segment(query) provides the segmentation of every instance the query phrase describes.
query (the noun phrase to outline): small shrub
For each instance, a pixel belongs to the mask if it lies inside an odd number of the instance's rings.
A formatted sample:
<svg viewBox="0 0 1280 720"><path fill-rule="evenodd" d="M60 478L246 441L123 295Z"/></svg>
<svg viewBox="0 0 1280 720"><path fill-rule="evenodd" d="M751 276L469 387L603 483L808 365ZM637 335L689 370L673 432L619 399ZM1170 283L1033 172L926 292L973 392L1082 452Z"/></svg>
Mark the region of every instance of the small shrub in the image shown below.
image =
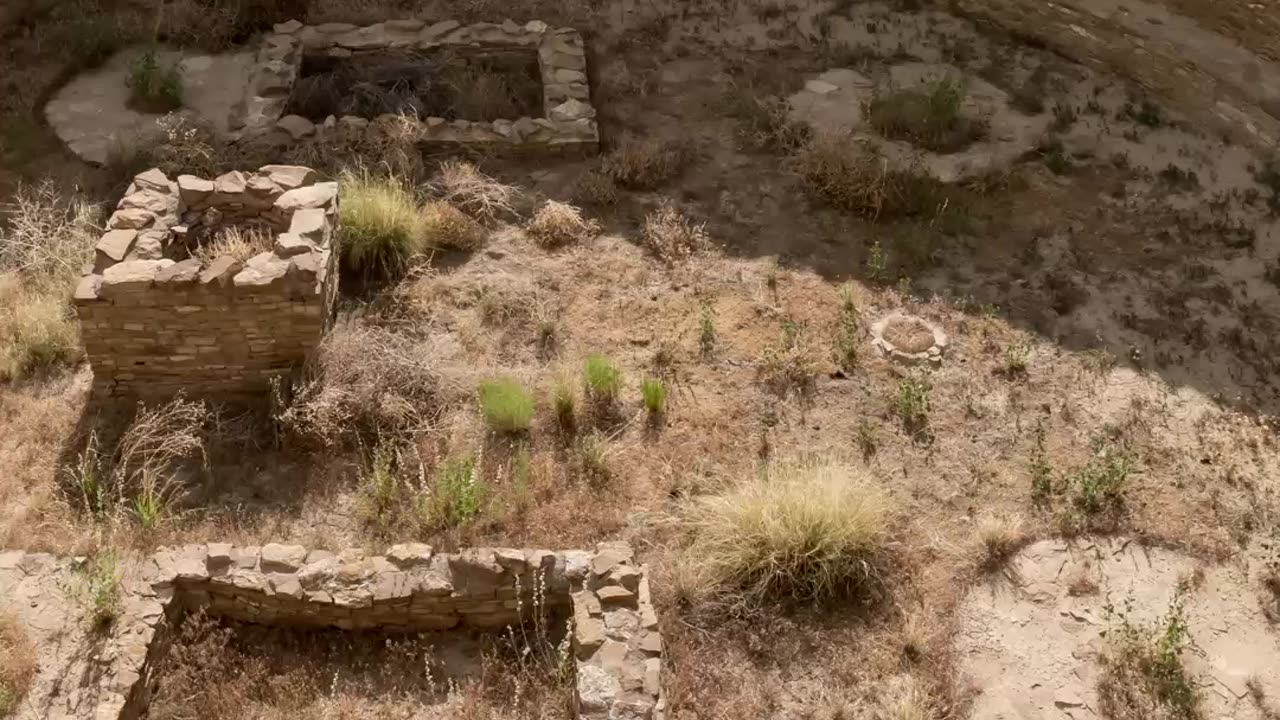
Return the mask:
<svg viewBox="0 0 1280 720"><path fill-rule="evenodd" d="M1067 491L1071 493L1071 500L1074 507L1083 514L1090 515L1117 509L1123 503L1123 492L1131 467L1128 454L1123 448L1101 447L1088 464L1067 478Z"/></svg>
<svg viewBox="0 0 1280 720"><path fill-rule="evenodd" d="M869 459L875 455L878 449L878 425L871 421L867 420L860 421L856 431L856 438L864 459Z"/></svg>
<svg viewBox="0 0 1280 720"><path fill-rule="evenodd" d="M681 172L691 158L689 150L680 144L654 139L640 140L629 136L624 138L618 147L603 157L600 170L621 187L634 190L653 190L675 177Z"/></svg>
<svg viewBox="0 0 1280 720"><path fill-rule="evenodd" d="M704 358L710 357L714 354L719 338L716 321L716 314L714 306L709 302L704 302L701 307L699 337L699 347Z"/></svg>
<svg viewBox="0 0 1280 720"><path fill-rule="evenodd" d="M944 184L917 167L892 168L886 158L848 138L818 137L795 154L793 162L810 195L839 209L865 216L872 220L902 218L918 218L942 223L966 212L961 199Z"/></svg>
<svg viewBox="0 0 1280 720"><path fill-rule="evenodd" d="M1114 720L1199 720L1202 716L1196 683L1183 664L1182 655L1192 644L1183 608L1185 589L1180 586L1163 618L1155 624L1142 624L1131 620L1132 598L1128 598L1120 611L1108 604L1107 612L1111 622L1105 634L1107 647L1103 655L1103 668L1097 683L1100 714Z"/></svg>
<svg viewBox="0 0 1280 720"><path fill-rule="evenodd" d="M645 408L651 417L658 417L663 415L666 409L667 391L665 383L659 379L649 378L643 381L641 388Z"/></svg>
<svg viewBox="0 0 1280 720"><path fill-rule="evenodd" d="M698 593L728 596L750 604L779 596L804 601L827 599L864 590L875 577L878 557L887 535L892 503L883 486L863 471L834 461L824 460L808 463L775 465L763 473L733 482L716 494L691 499L682 510L682 518L694 535L685 557Z"/></svg>
<svg viewBox="0 0 1280 720"><path fill-rule="evenodd" d="M122 575L119 554L113 550L101 550L86 561L80 572L82 583L82 598L87 619L93 628L102 629L111 625L119 614L121 601L119 581Z"/></svg>
<svg viewBox="0 0 1280 720"><path fill-rule="evenodd" d="M7 717L16 712L18 705L25 696L35 677L37 669L37 661L35 648L18 620L10 615L0 616L0 717Z"/></svg>
<svg viewBox="0 0 1280 720"><path fill-rule="evenodd" d="M805 324L784 319L780 341L766 348L757 367L757 373L762 382L775 394L784 397L794 393L804 397L811 395L814 388L817 371L817 360Z"/></svg>
<svg viewBox="0 0 1280 720"><path fill-rule="evenodd" d="M239 226L232 226L221 231L209 241L201 244L193 251L192 256L200 260L202 264L208 264L220 257L229 256L241 261L245 261L259 254L272 250L274 242L270 232L259 228L243 228Z"/></svg>
<svg viewBox="0 0 1280 720"><path fill-rule="evenodd" d="M292 438L324 445L356 439L361 435L379 437L386 434L409 435L425 426L440 404L442 392L439 371L440 347L380 327L353 324L338 326L328 334L317 351L313 364L314 377L294 390L294 400L281 414L281 422Z"/></svg>
<svg viewBox="0 0 1280 720"><path fill-rule="evenodd" d="M618 199L618 187L612 177L599 169L594 169L584 173L575 180L572 190L572 195L576 202L586 206L595 207L605 207L614 205Z"/></svg>
<svg viewBox="0 0 1280 720"><path fill-rule="evenodd" d="M846 373L851 373L856 369L858 362L858 350L861 340L861 318L851 288L846 287L841 289L841 298L835 330L834 359L837 365Z"/></svg>
<svg viewBox="0 0 1280 720"><path fill-rule="evenodd" d="M709 247L710 243L704 224L694 224L675 207L668 202L664 202L646 216L643 229L643 238L647 247L663 262L670 264L687 259Z"/></svg>
<svg viewBox="0 0 1280 720"><path fill-rule="evenodd" d="M487 237L484 227L475 220L447 202L436 201L425 204L421 212L425 242L429 247L467 252L473 251L482 247Z"/></svg>
<svg viewBox="0 0 1280 720"><path fill-rule="evenodd" d="M391 533L398 519L401 502L401 483L398 476L399 454L394 444L385 440L379 440L359 479L358 511L366 525L370 526L376 534L383 536Z"/></svg>
<svg viewBox="0 0 1280 720"><path fill-rule="evenodd" d="M998 514L992 513L980 516L976 523L976 532L981 552L980 566L989 571L1002 566L1027 540L1023 519L1015 514Z"/></svg>
<svg viewBox="0 0 1280 720"><path fill-rule="evenodd" d="M931 151L944 153L957 151L986 136L989 127L985 120L966 117L961 112L966 93L963 83L950 79L940 79L929 83L922 89L902 89L873 99L868 103L867 114L871 126L885 138L907 141Z"/></svg>
<svg viewBox="0 0 1280 720"><path fill-rule="evenodd" d="M552 403L557 425L562 434L566 436L571 436L576 432L577 422L577 401L573 386L568 379L560 377L553 390Z"/></svg>
<svg viewBox="0 0 1280 720"><path fill-rule="evenodd" d="M621 390L623 382L623 374L616 364L604 355L596 354L588 357L584 366L584 383L588 397L598 406L609 406L616 401Z"/></svg>
<svg viewBox="0 0 1280 720"><path fill-rule="evenodd" d="M893 402L894 411L899 417L905 429L914 436L923 432L927 426L930 407L930 396L931 388L928 382L922 378L910 377L902 380L897 387Z"/></svg>
<svg viewBox="0 0 1280 720"><path fill-rule="evenodd" d="M177 64L167 65L162 63L155 48L147 50L130 62L129 71L126 83L130 90L130 100L132 105L143 112L162 113L178 109L182 106L183 92L181 78Z"/></svg>
<svg viewBox="0 0 1280 720"><path fill-rule="evenodd" d="M1053 469L1048 460L1044 447L1044 432L1043 427L1038 427L1036 433L1036 443L1033 449L1029 463L1032 487L1031 491L1033 504L1040 506L1045 506L1050 502L1055 491L1053 479Z"/></svg>
<svg viewBox="0 0 1280 720"><path fill-rule="evenodd" d="M0 273L0 381L20 379L57 366L72 363L81 357L78 327L68 303L70 288L53 285L51 281L27 278L16 273Z"/></svg>
<svg viewBox="0 0 1280 720"><path fill-rule="evenodd" d="M725 93L723 105L725 113L737 121L736 137L740 145L746 149L782 152L792 152L807 143L814 133L810 124L790 118L789 104L777 98L759 98L738 88L732 88Z"/></svg>
<svg viewBox="0 0 1280 720"><path fill-rule="evenodd" d="M609 461L609 449L607 437L599 432L590 432L579 438L574 448L574 459L578 475L583 479L594 485L603 485L613 476Z"/></svg>
<svg viewBox="0 0 1280 720"><path fill-rule="evenodd" d="M518 382L510 378L496 378L482 383L479 388L479 399L482 412L486 422L491 430L501 433L520 433L529 429L534 413L534 401L532 395Z"/></svg>
<svg viewBox="0 0 1280 720"><path fill-rule="evenodd" d="M516 215L514 204L521 195L515 186L502 183L483 173L473 164L463 161L448 161L443 163L429 187L443 200L483 223L490 223L502 217Z"/></svg>
<svg viewBox="0 0 1280 720"><path fill-rule="evenodd" d="M345 171L340 178L342 188L341 219L343 240L341 244L344 261L349 268L368 277L393 277L403 272L414 257L426 248L427 227L413 191L404 183L391 176L378 177L366 172Z"/></svg>
<svg viewBox="0 0 1280 720"><path fill-rule="evenodd" d="M1067 132L1076 122L1078 118L1078 113L1074 106L1069 104L1057 103L1053 109L1053 120L1050 125L1051 131L1057 133Z"/></svg>
<svg viewBox="0 0 1280 720"><path fill-rule="evenodd" d="M476 519L487 507L490 494L480 474L482 466L476 457L448 459L437 471L432 481L430 492L425 495L424 518L430 526L448 528L464 526Z"/></svg>
<svg viewBox="0 0 1280 720"><path fill-rule="evenodd" d="M1028 363L1032 347L1028 341L1018 340L1006 347L1004 370L1005 375L1012 378L1017 377L1025 377L1027 373Z"/></svg>
<svg viewBox="0 0 1280 720"><path fill-rule="evenodd" d="M600 229L597 223L583 218L579 209L569 204L548 200L535 214L526 227L526 232L546 249L560 246L585 242L598 234Z"/></svg>

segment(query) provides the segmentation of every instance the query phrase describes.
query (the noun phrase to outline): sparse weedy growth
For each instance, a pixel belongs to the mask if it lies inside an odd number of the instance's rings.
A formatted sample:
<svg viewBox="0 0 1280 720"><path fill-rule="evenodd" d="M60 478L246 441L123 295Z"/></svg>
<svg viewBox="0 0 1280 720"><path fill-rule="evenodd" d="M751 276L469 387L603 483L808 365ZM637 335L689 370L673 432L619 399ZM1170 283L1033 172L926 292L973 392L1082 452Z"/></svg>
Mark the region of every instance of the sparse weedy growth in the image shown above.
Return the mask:
<svg viewBox="0 0 1280 720"><path fill-rule="evenodd" d="M846 286L841 289L840 301L836 323L833 353L836 364L846 373L852 373L858 365L859 347L862 340L861 318L850 286Z"/></svg>
<svg viewBox="0 0 1280 720"><path fill-rule="evenodd" d="M595 236L600 231L597 223L583 218L579 209L568 204L548 199L535 214L526 227L526 231L543 247L550 248L581 243Z"/></svg>
<svg viewBox="0 0 1280 720"><path fill-rule="evenodd" d="M490 490L481 475L481 464L479 458L468 456L448 459L437 469L431 481L429 492L420 495L418 501L420 517L429 528L452 528L467 525L483 513L490 499Z"/></svg>
<svg viewBox="0 0 1280 720"><path fill-rule="evenodd" d="M162 113L178 109L182 106L183 98L182 78L177 64L167 64L163 61L155 48L149 48L131 61L127 81L130 92L130 100L134 107L144 112L153 113Z"/></svg>
<svg viewBox="0 0 1280 720"><path fill-rule="evenodd" d="M1120 609L1108 604L1107 608L1110 624L1106 634L1107 648L1103 656L1103 672L1097 684L1100 709L1105 716L1117 720L1197 720L1201 718L1199 693L1195 679L1183 665L1183 657L1192 642L1184 609L1185 589L1179 587L1164 617L1154 624L1144 624L1132 619L1133 599L1129 597Z"/></svg>
<svg viewBox="0 0 1280 720"><path fill-rule="evenodd" d="M35 647L22 626L13 615L0 615L0 717L7 717L14 713L25 696L33 681L37 670L37 664Z"/></svg>
<svg viewBox="0 0 1280 720"><path fill-rule="evenodd" d="M521 194L518 188L498 181L482 172L473 164L463 161L445 161L429 187L443 201L461 210L482 223L491 223L499 219L516 215L515 205Z"/></svg>
<svg viewBox="0 0 1280 720"><path fill-rule="evenodd" d="M781 337L778 342L766 348L757 366L759 377L766 387L779 396L785 397L793 394L803 397L811 395L814 389L818 362L808 328L804 323L786 319L782 322Z"/></svg>
<svg viewBox="0 0 1280 720"><path fill-rule="evenodd" d="M619 186L634 190L653 190L672 179L682 171L692 157L690 149L680 144L654 139L640 139L628 136L623 138L619 146L602 158L601 171Z"/></svg>
<svg viewBox="0 0 1280 720"><path fill-rule="evenodd" d="M951 78L932 80L920 89L901 89L872 99L866 108L871 127L889 139L905 140L931 151L944 153L959 150L986 136L988 125L985 119L968 117L963 112L966 91L962 82Z"/></svg>
<svg viewBox="0 0 1280 720"><path fill-rule="evenodd" d="M665 202L646 216L643 229L643 239L646 245L658 258L667 263L674 263L688 258L709 248L710 242L704 224L692 222L678 209L669 202Z"/></svg>
<svg viewBox="0 0 1280 720"><path fill-rule="evenodd" d="M931 387L928 381L922 377L908 377L899 382L893 400L893 408L908 433L917 437L926 430L930 408Z"/></svg>
<svg viewBox="0 0 1280 720"><path fill-rule="evenodd" d="M110 626L120 613L120 580L122 575L119 552L113 549L101 549L92 556L86 559L79 572L81 585L79 591L85 610L85 616L92 628L100 630Z"/></svg>

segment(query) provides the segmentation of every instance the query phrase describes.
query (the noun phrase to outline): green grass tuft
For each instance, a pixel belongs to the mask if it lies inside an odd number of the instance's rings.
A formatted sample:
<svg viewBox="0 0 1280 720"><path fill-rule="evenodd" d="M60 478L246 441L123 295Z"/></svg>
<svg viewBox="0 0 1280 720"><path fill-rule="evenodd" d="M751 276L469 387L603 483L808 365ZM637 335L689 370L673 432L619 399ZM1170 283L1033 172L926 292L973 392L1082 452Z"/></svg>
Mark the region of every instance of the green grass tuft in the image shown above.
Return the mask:
<svg viewBox="0 0 1280 720"><path fill-rule="evenodd" d="M511 378L504 377L489 380L482 383L478 390L480 406L486 422L491 430L501 433L520 433L528 430L535 412L534 399L527 389L517 381Z"/></svg>
<svg viewBox="0 0 1280 720"><path fill-rule="evenodd" d="M414 257L425 249L429 229L414 192L403 182L395 178L347 170L340 176L341 194L342 246L344 262L350 269L367 277L394 277L403 272Z"/></svg>

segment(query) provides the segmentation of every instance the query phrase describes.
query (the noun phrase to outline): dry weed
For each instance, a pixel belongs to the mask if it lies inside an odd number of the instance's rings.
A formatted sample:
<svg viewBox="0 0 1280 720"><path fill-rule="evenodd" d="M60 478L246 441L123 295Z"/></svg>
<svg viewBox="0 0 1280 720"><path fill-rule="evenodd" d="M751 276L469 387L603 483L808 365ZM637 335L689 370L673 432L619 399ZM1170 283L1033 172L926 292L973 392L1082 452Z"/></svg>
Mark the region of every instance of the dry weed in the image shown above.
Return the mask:
<svg viewBox="0 0 1280 720"><path fill-rule="evenodd" d="M426 242L431 247L469 252L476 250L483 246L487 238L487 232L481 224L448 202L440 201L426 203L421 212Z"/></svg>
<svg viewBox="0 0 1280 720"><path fill-rule="evenodd" d="M443 200L482 222L491 223L498 219L516 215L515 204L520 196L520 191L515 186L502 183L483 173L473 164L463 161L447 161L442 164L430 187Z"/></svg>
<svg viewBox="0 0 1280 720"><path fill-rule="evenodd" d="M1028 541L1022 517L1016 514L999 514L993 513L980 516L977 520L975 530L981 555L980 565L987 570L993 570L1002 566Z"/></svg>
<svg viewBox="0 0 1280 720"><path fill-rule="evenodd" d="M732 482L716 494L694 498L684 505L681 516L694 537L681 562L687 566L681 573L687 592L695 596L722 596L734 602L754 603L769 598L788 597L800 600L824 599L863 590L876 579L877 559L885 542L892 513L892 501L882 485L863 470L829 459L805 463L779 464L758 475Z"/></svg>
<svg viewBox="0 0 1280 720"><path fill-rule="evenodd" d="M440 400L441 383L431 347L406 336L373 326L353 324L336 327L323 342L314 361L315 378L298 389L293 403L284 411L282 421L297 437L313 439L325 443L352 439L361 432L374 436L405 433L424 426Z"/></svg>
<svg viewBox="0 0 1280 720"><path fill-rule="evenodd" d="M898 676L887 684L885 695L881 698L882 716L885 720L932 720L936 715L936 704L926 685L912 676Z"/></svg>
<svg viewBox="0 0 1280 720"><path fill-rule="evenodd" d="M591 207L605 207L614 205L618 200L618 187L614 180L606 173L597 169L593 169L580 175L575 181L573 186L572 195L575 201L583 205Z"/></svg>
<svg viewBox="0 0 1280 720"><path fill-rule="evenodd" d="M601 163L601 171L621 187L636 190L652 190L678 175L691 160L692 154L685 145L653 138L639 139L628 136L623 139L619 146L604 157Z"/></svg>
<svg viewBox="0 0 1280 720"><path fill-rule="evenodd" d="M263 228L232 226L222 230L210 240L197 246L191 255L206 265L221 257L232 257L243 262L259 254L272 250L274 241L270 231Z"/></svg>
<svg viewBox="0 0 1280 720"><path fill-rule="evenodd" d="M757 374L761 382L772 392L781 397L786 397L794 394L804 397L812 395L818 370L818 352L805 325L789 320L783 322L782 336L778 342L766 348L757 366Z"/></svg>
<svg viewBox="0 0 1280 720"><path fill-rule="evenodd" d="M599 233L600 228L596 222L583 218L579 209L571 205L549 199L535 214L526 227L526 232L545 248L553 248L587 241Z"/></svg>
<svg viewBox="0 0 1280 720"><path fill-rule="evenodd" d="M37 668L35 648L16 618L6 615L0 617L0 717L6 717L15 712L33 682Z"/></svg>
<svg viewBox="0 0 1280 720"><path fill-rule="evenodd" d="M1113 720L1199 720L1202 716L1196 682L1183 665L1182 654L1191 644L1180 591L1171 602L1168 612L1158 623L1147 625L1131 620L1132 598L1127 599L1123 609L1107 608L1113 622L1106 635L1108 646L1103 656L1102 671L1097 683L1099 708L1104 716Z"/></svg>
<svg viewBox="0 0 1280 720"><path fill-rule="evenodd" d="M55 284L49 279L28 279L17 273L0 273L0 381L20 379L57 366L78 361L82 354L79 344L79 329L69 304L69 288Z"/></svg>
<svg viewBox="0 0 1280 720"><path fill-rule="evenodd" d="M710 241L703 224L691 222L676 206L664 201L659 207L648 214L645 219L642 235L646 246L663 262L671 264L684 260L710 248Z"/></svg>
<svg viewBox="0 0 1280 720"><path fill-rule="evenodd" d="M840 209L866 216L873 220L884 218L914 217L932 220L959 211L944 185L917 167L891 168L888 159L850 139L842 138L820 137L805 145L794 157L793 162L809 193L814 196Z"/></svg>
<svg viewBox="0 0 1280 720"><path fill-rule="evenodd" d="M20 186L10 203L0 207L0 214L5 222L0 228L0 270L19 271L32 274L72 277L77 276L83 263L87 261L100 233L97 223L100 217L99 210L78 195L66 196L51 180L37 185Z"/></svg>

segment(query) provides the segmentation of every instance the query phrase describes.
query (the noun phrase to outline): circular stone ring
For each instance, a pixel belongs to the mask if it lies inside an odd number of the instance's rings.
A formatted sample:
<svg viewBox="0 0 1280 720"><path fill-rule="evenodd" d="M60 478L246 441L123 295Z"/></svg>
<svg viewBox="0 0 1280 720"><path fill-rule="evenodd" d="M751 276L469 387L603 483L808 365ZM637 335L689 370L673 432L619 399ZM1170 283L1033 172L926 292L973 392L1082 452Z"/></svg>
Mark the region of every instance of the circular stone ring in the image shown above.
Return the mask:
<svg viewBox="0 0 1280 720"><path fill-rule="evenodd" d="M871 326L872 344L890 359L909 364L925 363L940 363L948 341L947 335L938 325L917 316L896 312L882 318Z"/></svg>

